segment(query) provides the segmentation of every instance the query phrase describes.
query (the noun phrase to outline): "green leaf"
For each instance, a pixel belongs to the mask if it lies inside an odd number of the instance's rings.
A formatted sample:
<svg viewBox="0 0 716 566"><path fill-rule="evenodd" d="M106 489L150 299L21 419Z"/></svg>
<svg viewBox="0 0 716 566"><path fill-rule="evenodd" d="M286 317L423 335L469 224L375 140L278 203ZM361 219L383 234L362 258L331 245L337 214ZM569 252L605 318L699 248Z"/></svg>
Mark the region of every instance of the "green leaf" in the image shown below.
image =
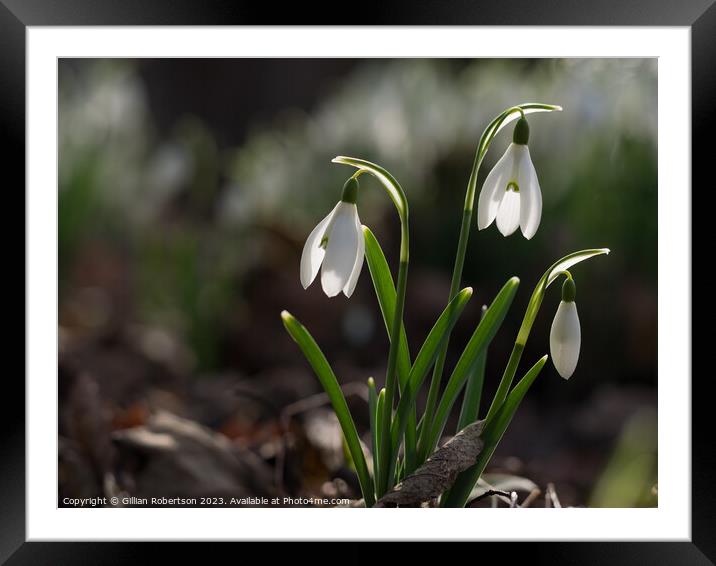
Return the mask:
<svg viewBox="0 0 716 566"><path fill-rule="evenodd" d="M374 480L378 475L377 459L378 453L378 443L377 412L378 396L374 379L371 376L368 380L368 394L369 419L371 435L371 447L373 462L373 474Z"/></svg>
<svg viewBox="0 0 716 566"><path fill-rule="evenodd" d="M484 443L483 448L475 464L463 472L459 474L451 489L442 497L441 506L448 507L464 507L471 492L491 458L522 400L547 361L549 357L545 355L531 368L510 393L505 401L491 422L487 423L481 437Z"/></svg>
<svg viewBox="0 0 716 566"><path fill-rule="evenodd" d="M397 453L400 438L404 433L408 420L409 413L414 407L417 393L425 379L430 368L434 363L441 345L456 323L472 295L473 291L468 287L459 292L447 306L434 325L421 348L411 369L406 390L400 399L391 431L391 436L394 453Z"/></svg>
<svg viewBox="0 0 716 566"><path fill-rule="evenodd" d="M463 429L468 425L478 420L478 416L485 374L486 363L488 347L485 347L480 353L476 360L475 365L468 378L456 433ZM487 306L483 304L482 317L486 312Z"/></svg>
<svg viewBox="0 0 716 566"><path fill-rule="evenodd" d="M283 310L281 317L284 325L288 333L299 346L318 378L331 403L342 429L344 436L355 465L366 507L372 507L375 502L373 483L369 474L365 458L354 422L348 408L345 398L334 373L324 355L313 338L303 325L288 312Z"/></svg>
<svg viewBox="0 0 716 566"><path fill-rule="evenodd" d="M346 469L351 470L357 473L356 466L344 435L341 435L343 456L344 456Z"/></svg>
<svg viewBox="0 0 716 566"><path fill-rule="evenodd" d="M380 245L369 227L363 226L365 242L365 253L374 287L388 336L390 336L396 301L396 292L393 279L384 254ZM403 325L401 324L400 340L398 345L397 362L398 381L401 392L405 390L411 367L411 362L406 333ZM417 459L416 418L414 407L408 415L408 423L405 429L405 457L407 470L411 471L415 468Z"/></svg>
<svg viewBox="0 0 716 566"><path fill-rule="evenodd" d="M367 226L362 226L365 240L365 256L386 329L389 337L394 314L396 299L396 291L392 275L381 247L371 230ZM401 389L405 387L411 367L411 363L406 332L402 324L397 361L398 378Z"/></svg>
<svg viewBox="0 0 716 566"><path fill-rule="evenodd" d="M421 451L421 458L423 462L434 449L443 431L450 412L472 369L479 355L490 343L500 327L513 300L519 285L519 279L513 276L502 288L486 312L465 348L456 365L449 379L442 397L438 406L432 426L428 433L427 440Z"/></svg>
<svg viewBox="0 0 716 566"><path fill-rule="evenodd" d="M413 472L417 467L417 419L415 402L413 404L411 410L408 411L407 424L404 430L405 441L404 448L404 467L408 474Z"/></svg>
<svg viewBox="0 0 716 566"><path fill-rule="evenodd" d="M406 460L402 459L398 461L396 469L394 484L400 483L405 476L405 461Z"/></svg>
<svg viewBox="0 0 716 566"><path fill-rule="evenodd" d="M376 410L376 444L377 452L374 456L377 463L376 468L378 475L374 477L378 478L382 477L383 471L383 463L380 458L381 450L381 444L384 440L381 436L381 432L384 430L383 425L385 417L385 388L382 388L378 394ZM376 490L377 486L378 480L376 479Z"/></svg>

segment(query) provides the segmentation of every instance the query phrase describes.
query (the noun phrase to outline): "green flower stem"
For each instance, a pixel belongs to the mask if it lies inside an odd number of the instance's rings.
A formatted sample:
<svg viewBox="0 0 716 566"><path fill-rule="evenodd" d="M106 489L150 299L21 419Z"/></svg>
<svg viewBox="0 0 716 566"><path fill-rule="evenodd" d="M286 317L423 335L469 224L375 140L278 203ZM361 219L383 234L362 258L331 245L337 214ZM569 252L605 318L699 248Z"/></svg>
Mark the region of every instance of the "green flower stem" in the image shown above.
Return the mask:
<svg viewBox="0 0 716 566"><path fill-rule="evenodd" d="M497 390L487 414L486 421L488 423L503 403L508 394L518 367L525 345L515 342L507 364Z"/></svg>
<svg viewBox="0 0 716 566"><path fill-rule="evenodd" d="M373 465L373 475L374 481L378 474L378 461L377 457L378 445L377 410L378 406L378 394L374 379L370 376L368 380L369 402L369 419L371 435L371 445Z"/></svg>
<svg viewBox="0 0 716 566"><path fill-rule="evenodd" d="M397 209L400 218L401 228L400 261L396 289L396 301L394 315L390 333L390 345L385 384L385 401L383 411L383 419L380 430L379 464L380 476L377 480L376 496L380 497L392 486L394 479L389 471L395 468L387 463L397 455L391 453L390 430L391 426L396 385L396 373L399 345L407 283L409 256L409 210L407 198L404 191L398 182L387 170L376 164L361 159L343 156L337 156L332 162L353 166L360 171L368 172L380 181Z"/></svg>
<svg viewBox="0 0 716 566"><path fill-rule="evenodd" d="M502 405L508 394L518 367L521 357L535 319L541 305L546 287L545 283L550 270L547 271L539 281L532 295L518 333L517 337L501 380L487 414L486 423L490 421Z"/></svg>
<svg viewBox="0 0 716 566"><path fill-rule="evenodd" d="M383 388L379 391L376 408L376 451L373 456L376 463L375 469L374 488L377 491L378 478L380 478L382 474L382 470L383 466L380 460L381 446L385 438L380 436L383 427L385 394L385 388Z"/></svg>
<svg viewBox="0 0 716 566"><path fill-rule="evenodd" d="M390 431L392 419L394 392L396 387L396 373L398 345L402 320L407 281L408 261L400 261L396 294L396 304L394 320L392 327L386 379L384 413L381 432L382 441L380 447L380 460L383 464L381 468L381 475L379 479L377 496L380 497L393 486L393 475L389 473L392 467L387 463L397 455L391 453Z"/></svg>
<svg viewBox="0 0 716 566"><path fill-rule="evenodd" d="M478 144L466 192L460 232L450 288L449 301L453 298L460 288L470 230L479 169L492 141L507 119L513 114L519 112L523 118L526 111L543 111L562 110L559 106L536 103L528 103L509 108L494 118L483 132ZM418 454L424 450L432 426L449 343L449 335L445 341L439 353L435 364L425 409L421 423Z"/></svg>

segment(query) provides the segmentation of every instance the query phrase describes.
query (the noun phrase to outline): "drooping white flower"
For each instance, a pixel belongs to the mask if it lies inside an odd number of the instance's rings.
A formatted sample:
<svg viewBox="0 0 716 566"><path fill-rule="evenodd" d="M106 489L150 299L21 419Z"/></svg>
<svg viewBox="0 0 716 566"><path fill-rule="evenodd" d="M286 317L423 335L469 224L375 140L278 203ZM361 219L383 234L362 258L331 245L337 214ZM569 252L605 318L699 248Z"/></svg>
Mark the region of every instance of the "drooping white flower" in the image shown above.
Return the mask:
<svg viewBox="0 0 716 566"><path fill-rule="evenodd" d="M478 229L482 230L490 226L495 219L499 231L505 236L510 236L519 226L525 238L531 239L539 227L542 210L542 196L536 172L531 160L528 145L529 129L525 119L521 118L517 123L513 137L513 141L488 175L479 194L477 218Z"/></svg>
<svg viewBox="0 0 716 566"><path fill-rule="evenodd" d="M302 286L306 289L313 281L321 268L321 283L323 290L328 297L334 297L342 291L347 298L352 295L358 280L364 260L365 242L355 202L355 197L357 190L357 181L350 179L346 185L343 198L334 208L314 229L307 238L302 254L300 272ZM355 187L347 185L352 181L355 183Z"/></svg>
<svg viewBox="0 0 716 566"><path fill-rule="evenodd" d="M554 365L561 377L568 379L574 373L579 357L581 342L581 329L575 301L576 288L572 280L567 278L563 287L562 300L559 306L551 327L550 338L550 351Z"/></svg>

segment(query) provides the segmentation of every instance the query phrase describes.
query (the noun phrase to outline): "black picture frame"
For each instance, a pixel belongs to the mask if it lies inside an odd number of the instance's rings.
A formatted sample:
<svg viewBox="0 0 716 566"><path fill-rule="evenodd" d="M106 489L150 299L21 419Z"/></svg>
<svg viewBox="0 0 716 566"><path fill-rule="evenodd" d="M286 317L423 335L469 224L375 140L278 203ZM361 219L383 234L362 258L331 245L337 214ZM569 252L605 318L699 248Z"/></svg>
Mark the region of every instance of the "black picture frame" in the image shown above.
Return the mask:
<svg viewBox="0 0 716 566"><path fill-rule="evenodd" d="M371 8L364 2L358 14L329 11L317 4L273 7L241 1L137 0L0 0L0 136L5 143L1 158L5 199L14 195L20 202L16 210L24 210L25 162L25 66L27 26L102 25L214 25L315 24L329 16L333 25L447 25L690 26L692 47L692 172L694 187L700 178L705 191L713 190L713 182L706 184L713 157L711 103L716 100L716 3L712 0L684 0L678 2L639 0L554 0L545 3L532 0L502 0L489 3L468 0L384 1ZM716 490L712 485L716 469L708 391L709 375L700 376L706 379L692 380L692 542L493 543L496 552L517 561L516 553L533 563L596 564L716 564ZM9 564L103 564L138 563L158 548L166 560L171 549L160 543L53 543L25 542L25 387L18 371L4 374L6 396L0 410L0 561ZM206 560L206 546L184 544L180 549L183 559ZM369 544L344 553L356 562L373 555ZM5 242L17 242L19 228L5 226ZM21 271L18 265L24 265L24 255L13 264L11 276ZM9 337L14 341L24 340L25 332L14 331ZM25 293L24 277L14 284ZM662 376L687 381L691 376ZM6 252L6 265L16 259ZM7 355L14 351L6 340ZM17 244L10 251L20 252Z"/></svg>

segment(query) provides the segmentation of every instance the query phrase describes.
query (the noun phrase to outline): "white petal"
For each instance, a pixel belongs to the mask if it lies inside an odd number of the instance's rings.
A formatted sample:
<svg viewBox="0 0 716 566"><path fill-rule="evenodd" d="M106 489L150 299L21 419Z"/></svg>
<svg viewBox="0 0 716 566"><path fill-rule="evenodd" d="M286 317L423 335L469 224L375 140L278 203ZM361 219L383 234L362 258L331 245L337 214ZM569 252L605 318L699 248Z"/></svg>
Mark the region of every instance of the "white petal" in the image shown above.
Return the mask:
<svg viewBox="0 0 716 566"><path fill-rule="evenodd" d="M513 166L514 151L513 146L516 144L510 144L505 152L495 165L486 178L479 196L478 201L477 222L479 231L491 225L497 215L503 192L508 182Z"/></svg>
<svg viewBox="0 0 716 566"><path fill-rule="evenodd" d="M356 229L357 208L355 204L341 202L336 209L329 235L325 258L321 270L321 281L324 292L330 297L337 295L347 284L354 267L359 241L362 237L362 231Z"/></svg>
<svg viewBox="0 0 716 566"><path fill-rule="evenodd" d="M561 301L551 327L550 338L550 349L553 362L559 374L565 379L570 378L576 367L579 356L581 341L581 330L575 301L569 302Z"/></svg>
<svg viewBox="0 0 716 566"><path fill-rule="evenodd" d="M496 222L498 229L504 236L508 236L515 232L519 225L520 215L520 193L513 190L506 190L504 194L498 210Z"/></svg>
<svg viewBox="0 0 716 566"><path fill-rule="evenodd" d="M359 236L358 243L358 247L353 269L346 285L343 290L346 297L350 297L352 295L360 275L364 260L365 246L365 241L360 221L357 212L355 216L356 229Z"/></svg>
<svg viewBox="0 0 716 566"><path fill-rule="evenodd" d="M305 289L314 281L325 255L325 249L320 246L321 241L330 222L340 203L314 228L314 229L309 235L304 246L301 259L300 270L300 276L302 285Z"/></svg>
<svg viewBox="0 0 716 566"><path fill-rule="evenodd" d="M518 185L520 189L521 197L520 226L522 233L526 239L531 239L537 231L540 223L542 211L542 196L536 172L531 160L528 148L525 145L525 153L522 157L520 162L518 174Z"/></svg>

